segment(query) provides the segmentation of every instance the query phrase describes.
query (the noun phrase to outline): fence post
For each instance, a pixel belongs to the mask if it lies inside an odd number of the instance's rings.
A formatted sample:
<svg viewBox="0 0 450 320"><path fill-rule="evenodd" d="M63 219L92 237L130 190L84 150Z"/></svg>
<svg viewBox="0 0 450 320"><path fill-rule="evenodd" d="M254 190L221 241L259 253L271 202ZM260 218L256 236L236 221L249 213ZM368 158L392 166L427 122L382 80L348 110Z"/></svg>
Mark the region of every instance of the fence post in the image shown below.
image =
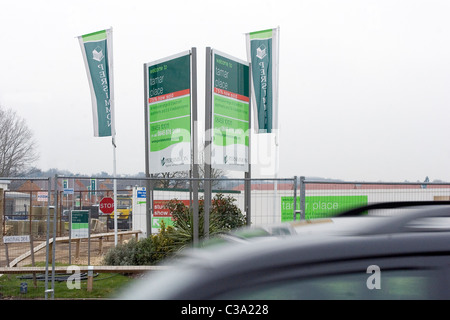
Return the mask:
<svg viewBox="0 0 450 320"><path fill-rule="evenodd" d="M212 97L211 93L212 87L212 54L211 47L206 47L205 90L205 137L204 146L205 150L204 173L204 227L204 237L209 239L209 218L212 198L211 173L211 158L212 136Z"/></svg>
<svg viewBox="0 0 450 320"><path fill-rule="evenodd" d="M297 209L297 176L294 176L294 187L293 210L293 221L296 221Z"/></svg>
<svg viewBox="0 0 450 320"><path fill-rule="evenodd" d="M4 192L2 188L0 188L0 242L4 241L3 240L4 227L3 222L3 218L4 214L3 210L4 206Z"/></svg>
<svg viewBox="0 0 450 320"><path fill-rule="evenodd" d="M305 188L305 178L306 177L302 176L300 178L300 213L301 215L300 220L305 220L305 212L306 208L305 195L306 195Z"/></svg>

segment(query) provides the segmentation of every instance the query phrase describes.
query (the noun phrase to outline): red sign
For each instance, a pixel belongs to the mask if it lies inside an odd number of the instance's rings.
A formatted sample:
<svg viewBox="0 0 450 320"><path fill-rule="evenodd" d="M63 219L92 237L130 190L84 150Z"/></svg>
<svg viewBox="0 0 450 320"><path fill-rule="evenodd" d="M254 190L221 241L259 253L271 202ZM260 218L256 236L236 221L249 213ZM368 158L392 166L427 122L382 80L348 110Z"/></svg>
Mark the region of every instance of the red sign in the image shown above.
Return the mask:
<svg viewBox="0 0 450 320"><path fill-rule="evenodd" d="M109 197L106 197L102 199L99 204L99 209L102 213L107 214L111 214L114 210L114 201L113 199Z"/></svg>
<svg viewBox="0 0 450 320"><path fill-rule="evenodd" d="M172 216L169 209L165 207L169 200L154 200L154 207L153 216L156 217L170 217ZM185 204L183 205L189 206L189 200L177 200L179 201L183 203Z"/></svg>

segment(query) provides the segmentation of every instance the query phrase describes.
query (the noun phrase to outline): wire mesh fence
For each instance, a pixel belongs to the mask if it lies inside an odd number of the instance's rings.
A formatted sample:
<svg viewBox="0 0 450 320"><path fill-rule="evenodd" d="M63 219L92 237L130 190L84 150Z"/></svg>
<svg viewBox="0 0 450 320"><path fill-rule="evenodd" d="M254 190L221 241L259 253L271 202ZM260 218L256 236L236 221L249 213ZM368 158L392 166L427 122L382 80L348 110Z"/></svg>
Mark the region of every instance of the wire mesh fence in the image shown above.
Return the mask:
<svg viewBox="0 0 450 320"><path fill-rule="evenodd" d="M150 238L150 254L158 254L158 259L171 255L173 251L161 246L174 246L156 237L164 230L180 228L172 204L176 202L197 220L197 224L190 221L190 237L187 242L192 242L196 236L192 226L197 226L200 239L204 234L200 230L205 228L211 230L214 225L210 220L219 216L224 220L227 215L239 214L243 217L241 225L269 225L301 219L313 219L331 216L351 208L381 202L412 201L450 201L450 183L403 183L324 181L294 177L283 179L211 179L212 189L210 215L204 213L204 179L174 178L117 178L115 188L113 178L97 177L57 177L51 178L0 178L0 185L0 268L46 267L46 278L41 274L0 276L0 296L7 297L22 292L19 297L34 297L43 298L48 287L42 288L42 281L56 278L53 273L51 277L48 273L56 265L64 266L79 265L109 265L108 254L120 247L122 251L117 253L115 263L132 265L138 263L129 257L134 248L130 245ZM114 198L116 215L109 213L103 205L104 198ZM153 255L145 263L157 263ZM12 277L15 281L8 285L4 283ZM225 202L229 206L224 210L219 209ZM195 189L194 181L198 181L199 189ZM198 206L194 205L198 198Z"/></svg>

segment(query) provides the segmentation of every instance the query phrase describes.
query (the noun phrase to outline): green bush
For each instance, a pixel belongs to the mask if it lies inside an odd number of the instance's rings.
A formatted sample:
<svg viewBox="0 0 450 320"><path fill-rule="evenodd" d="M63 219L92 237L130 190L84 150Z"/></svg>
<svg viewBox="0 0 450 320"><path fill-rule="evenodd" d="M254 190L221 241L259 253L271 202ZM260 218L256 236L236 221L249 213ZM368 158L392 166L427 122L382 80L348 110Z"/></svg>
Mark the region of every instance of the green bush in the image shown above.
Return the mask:
<svg viewBox="0 0 450 320"><path fill-rule="evenodd" d="M104 265L150 265L155 264L176 252L192 244L194 231L193 212L181 201L174 199L167 202L166 207L170 210L174 223L174 227L168 226L161 222L160 232L147 238L137 241L133 239L127 243L119 245L109 250L105 256L104 261ZM236 199L229 196L226 197L222 194L217 194L212 200L209 221L209 233L210 237L216 234L236 228L246 225L246 218L242 213L235 203ZM205 234L204 229L204 200L199 200L199 239L203 238Z"/></svg>
<svg viewBox="0 0 450 320"><path fill-rule="evenodd" d="M173 245L171 238L169 235L175 231L173 227L169 226L166 227L162 221L160 232L147 238L137 241L133 238L126 243L120 244L115 247L110 249L105 255L103 262L104 265L114 265L118 266L131 265L152 265L157 263L167 257L170 253L176 249Z"/></svg>
<svg viewBox="0 0 450 320"><path fill-rule="evenodd" d="M240 209L234 202L238 201L230 196L224 197L224 194L217 194L212 201L211 215L217 220L219 227L224 230L230 230L241 227L246 225L246 217L242 214Z"/></svg>

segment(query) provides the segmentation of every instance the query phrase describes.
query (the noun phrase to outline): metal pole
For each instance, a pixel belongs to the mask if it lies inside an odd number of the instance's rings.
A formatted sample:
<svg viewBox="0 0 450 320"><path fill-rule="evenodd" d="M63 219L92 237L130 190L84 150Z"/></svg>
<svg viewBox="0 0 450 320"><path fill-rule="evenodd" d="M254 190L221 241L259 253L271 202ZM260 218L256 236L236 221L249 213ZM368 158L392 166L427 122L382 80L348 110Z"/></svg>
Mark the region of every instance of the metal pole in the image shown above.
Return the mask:
<svg viewBox="0 0 450 320"><path fill-rule="evenodd" d="M53 233L52 254L52 299L54 299L55 277L55 273L56 247L56 226L58 202L58 177L59 176L55 175L54 184L54 199L53 220Z"/></svg>
<svg viewBox="0 0 450 320"><path fill-rule="evenodd" d="M300 178L300 204L301 216L301 220L305 220L305 212L306 208L305 195L306 195L305 188L305 178L306 177L302 176Z"/></svg>
<svg viewBox="0 0 450 320"><path fill-rule="evenodd" d="M244 193L245 201L244 199L245 204L246 222L247 226L251 226L251 117L252 119L251 111L252 107L251 106L252 100L251 102L252 82L251 83L252 76L251 67L251 63L249 63L249 119L248 126L249 124L248 133L249 137L248 138L248 170L245 174L245 181L244 185L245 189Z"/></svg>
<svg viewBox="0 0 450 320"><path fill-rule="evenodd" d="M197 110L197 54L196 49L194 46L191 50L191 82L192 118L191 124L192 146L192 177L194 178L191 182L192 189L192 193L193 227L193 244L195 248L198 245L199 239L199 216L198 193L198 180L199 175L198 170L198 143L197 120L198 115Z"/></svg>
<svg viewBox="0 0 450 320"><path fill-rule="evenodd" d="M152 186L152 182L149 178L153 176L148 172L150 172L149 161L150 144L149 137L149 122L148 97L148 72L147 64L143 64L144 82L144 100L145 134L145 159L146 179L147 177L146 184L146 237L150 237L152 233L151 224L153 204L152 206L153 199Z"/></svg>
<svg viewBox="0 0 450 320"><path fill-rule="evenodd" d="M91 230L91 214L89 209L88 218L88 266L90 266L90 259L91 239L90 228Z"/></svg>
<svg viewBox="0 0 450 320"><path fill-rule="evenodd" d="M204 184L204 234L205 238L209 238L209 217L211 202L212 195L211 184L211 150L212 134L211 130L212 126L212 54L211 47L206 47L206 59L205 90L205 156L204 173L205 177Z"/></svg>
<svg viewBox="0 0 450 320"><path fill-rule="evenodd" d="M297 206L297 176L294 176L294 192L293 209L293 221L296 221L297 209L296 210Z"/></svg>
<svg viewBox="0 0 450 320"><path fill-rule="evenodd" d="M117 204L117 190L116 169L116 149L115 138L115 134L114 132L112 137L113 155L113 175L114 181L113 179L114 199L113 197L114 203L114 233L115 245L116 247L118 243L117 222L118 217L117 210L118 205Z"/></svg>
<svg viewBox="0 0 450 320"><path fill-rule="evenodd" d="M45 276L45 300L49 299L48 298L48 274L49 254L49 244L50 224L50 213L51 185L51 178L48 178L48 191L47 212L47 222L46 243L46 255Z"/></svg>

